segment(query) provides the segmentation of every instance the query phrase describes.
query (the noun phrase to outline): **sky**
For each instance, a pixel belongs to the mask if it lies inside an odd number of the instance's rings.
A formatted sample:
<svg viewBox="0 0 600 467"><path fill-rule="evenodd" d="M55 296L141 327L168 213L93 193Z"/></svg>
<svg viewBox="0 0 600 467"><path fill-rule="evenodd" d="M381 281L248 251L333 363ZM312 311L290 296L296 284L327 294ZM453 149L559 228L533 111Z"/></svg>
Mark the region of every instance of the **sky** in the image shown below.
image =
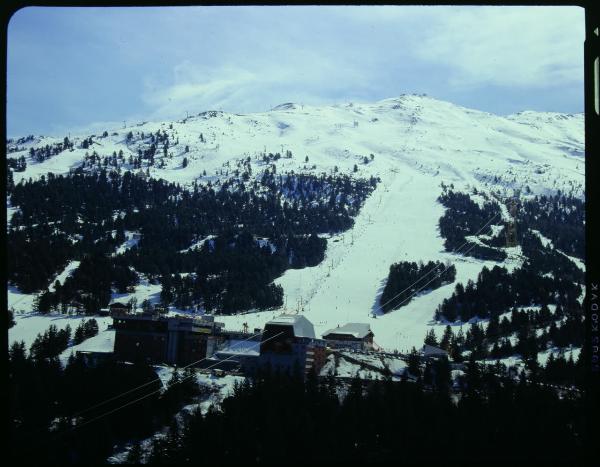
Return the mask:
<svg viewBox="0 0 600 467"><path fill-rule="evenodd" d="M574 113L584 112L583 76L584 10L578 7L420 6L208 6L202 7L108 8L30 7L17 11L9 22L7 47L7 135L13 137L34 134L61 136L67 132L119 123L174 119L212 109L238 113L263 112L286 101L321 106L347 102L373 102L407 93L421 93L467 107L502 115L528 110Z"/></svg>

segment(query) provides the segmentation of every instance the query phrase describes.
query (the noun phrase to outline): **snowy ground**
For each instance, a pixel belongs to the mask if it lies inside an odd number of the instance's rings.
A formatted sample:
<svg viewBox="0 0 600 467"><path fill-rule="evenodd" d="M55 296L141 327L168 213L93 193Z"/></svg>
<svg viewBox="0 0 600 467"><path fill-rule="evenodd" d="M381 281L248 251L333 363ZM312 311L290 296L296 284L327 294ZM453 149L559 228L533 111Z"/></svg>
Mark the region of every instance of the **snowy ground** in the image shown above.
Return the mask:
<svg viewBox="0 0 600 467"><path fill-rule="evenodd" d="M87 339L81 343L67 348L59 357L63 365L65 366L71 354L74 354L78 351L100 352L107 353L113 352L114 348L115 330L108 330L104 328L102 331L99 331L98 335Z"/></svg>
<svg viewBox="0 0 600 467"><path fill-rule="evenodd" d="M94 346L102 346L101 340L109 337L108 332L114 335L114 331L106 331L109 324L112 324L112 318L104 316L76 315L67 315L55 313L43 314L32 312L16 312L14 318L16 323L14 327L10 328L8 332L8 341L9 345L16 341L24 341L27 349L33 342L39 333L43 334L47 330L50 325L54 325L59 329L63 329L70 324L73 333L81 321L93 318L98 322L99 330L99 335L84 342L78 346L67 349L67 359L71 349L79 350L85 350L82 348L90 345L90 348L84 348L91 351ZM104 349L110 344L105 343ZM115 340L112 337L111 342Z"/></svg>
<svg viewBox="0 0 600 467"><path fill-rule="evenodd" d="M379 176L382 181L361 210L353 229L329 239L325 260L316 267L288 271L275 282L284 286L285 305L277 310L218 318L229 329L241 329L245 321L253 330L282 312L296 311L304 313L314 324L317 335L330 328L349 322L368 322L374 332L376 343L387 350L407 351L413 346L419 347L427 330L433 325L440 336L444 326L432 323L435 308L452 293L455 283L421 294L401 309L382 315L378 309L378 301L391 264L403 260L450 260L457 268L456 283L475 279L484 265L490 267L496 264L444 252L437 223L444 209L436 200L441 191L439 183L454 184L457 189L505 192L528 185L534 195L560 190L583 196L584 168L584 115L528 112L503 117L458 106L423 96L404 95L372 103L359 103L320 107L292 105L250 115L237 115L218 112L213 115L195 115L184 121L172 122L145 122L129 128L107 128L110 136L95 139L91 149L103 156L122 150L126 159L138 150L137 132L149 133L164 129L180 142L170 148L173 156L164 168L150 168L150 175L187 186L195 180L204 183L228 176L238 159L251 157L253 175L265 168L259 153L292 150L293 158L277 160L277 173L293 170L297 172L330 173L337 167L340 173L352 173L356 163L360 177ZM21 179L37 178L46 172L65 173L82 162L86 150L65 151L39 164L27 158L27 171L15 174L15 184ZM139 306L145 298L154 303L159 301L160 287L143 279L133 293L112 296L116 302L136 297ZM17 310L32 311L33 297L9 288L9 305ZM516 247L502 265L512 269L521 263L520 250ZM24 144L25 155L31 147L62 141L64 135ZM126 232L127 239L117 253L133 246L138 240L134 232ZM134 131L134 142L126 145L125 134ZM71 137L77 147L86 135ZM9 218L17 209L7 204ZM182 169L183 156L189 160L188 168Z"/></svg>
<svg viewBox="0 0 600 467"><path fill-rule="evenodd" d="M50 283L48 290L55 293L55 289L54 285L57 280L63 286L66 278L70 276L80 265L80 261L70 261L67 265L62 272L57 275Z"/></svg>
<svg viewBox="0 0 600 467"><path fill-rule="evenodd" d="M538 353L538 361L540 365L545 366L550 354L554 354L554 357L558 357L562 353L564 357L567 361L571 355L576 362L582 348L577 348L567 349L562 351L557 348L553 348ZM499 361L508 367L512 366L523 367L523 362L518 354L510 357L499 359L488 359L483 362L492 365Z"/></svg>

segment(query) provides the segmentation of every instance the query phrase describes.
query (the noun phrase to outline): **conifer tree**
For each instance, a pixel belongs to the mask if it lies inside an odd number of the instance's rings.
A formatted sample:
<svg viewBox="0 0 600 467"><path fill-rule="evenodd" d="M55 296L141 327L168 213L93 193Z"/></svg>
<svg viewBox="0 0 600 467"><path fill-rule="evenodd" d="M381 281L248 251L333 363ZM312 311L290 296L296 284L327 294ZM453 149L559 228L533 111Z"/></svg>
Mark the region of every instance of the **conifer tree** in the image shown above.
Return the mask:
<svg viewBox="0 0 600 467"><path fill-rule="evenodd" d="M430 328L427 332L424 341L425 344L438 347L437 346L439 345L435 332L433 328Z"/></svg>
<svg viewBox="0 0 600 467"><path fill-rule="evenodd" d="M419 377L421 373L420 368L420 357L415 347L413 346L409 354L408 359L408 365L407 369L410 374L415 377Z"/></svg>
<svg viewBox="0 0 600 467"><path fill-rule="evenodd" d="M440 348L445 349L443 350L449 351L451 344L453 340L454 336L452 329L450 325L447 325L444 331L444 333L440 342Z"/></svg>

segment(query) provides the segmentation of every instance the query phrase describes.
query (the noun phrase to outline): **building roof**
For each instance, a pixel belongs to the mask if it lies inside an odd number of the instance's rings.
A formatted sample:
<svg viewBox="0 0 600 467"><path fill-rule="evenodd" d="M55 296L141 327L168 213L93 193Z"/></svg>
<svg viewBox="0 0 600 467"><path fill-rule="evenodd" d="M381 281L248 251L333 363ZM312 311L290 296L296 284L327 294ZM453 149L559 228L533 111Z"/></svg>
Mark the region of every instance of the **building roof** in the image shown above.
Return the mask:
<svg viewBox="0 0 600 467"><path fill-rule="evenodd" d="M440 348L426 344L424 344L421 350L421 353L425 356L445 355L446 356L448 355L447 351L444 350Z"/></svg>
<svg viewBox="0 0 600 467"><path fill-rule="evenodd" d="M290 315L282 314L265 324L278 325L289 325L293 326L294 332L294 337L303 337L316 338L313 325L307 318L302 315Z"/></svg>
<svg viewBox="0 0 600 467"><path fill-rule="evenodd" d="M331 329L322 334L324 338L328 335L333 334L338 334L347 335L351 336L355 338L361 339L367 336L371 331L369 323L348 323L343 326Z"/></svg>

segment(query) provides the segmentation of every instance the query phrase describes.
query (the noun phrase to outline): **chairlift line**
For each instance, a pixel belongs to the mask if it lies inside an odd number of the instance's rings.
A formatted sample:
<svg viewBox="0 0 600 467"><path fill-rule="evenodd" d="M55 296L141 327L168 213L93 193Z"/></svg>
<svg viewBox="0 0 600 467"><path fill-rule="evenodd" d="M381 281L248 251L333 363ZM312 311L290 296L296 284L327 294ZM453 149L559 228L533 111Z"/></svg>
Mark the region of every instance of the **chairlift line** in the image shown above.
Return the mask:
<svg viewBox="0 0 600 467"><path fill-rule="evenodd" d="M423 279L436 270L440 266L436 266L412 283L406 288L384 303L379 305L379 309L384 312L383 307L390 303L404 293L410 289L411 291L415 289L413 287ZM483 231L499 214L497 213L488 220L475 234L475 236L479 235L481 231ZM460 246L451 253L458 253L464 246L469 244L471 242L467 241ZM466 251L470 251L475 245L475 244L470 248ZM441 272L443 273L449 266ZM413 294L412 293L411 298Z"/></svg>
<svg viewBox="0 0 600 467"><path fill-rule="evenodd" d="M408 297L398 305L396 306L399 307L403 305L403 304L409 300L415 295L425 288L428 285L436 279L434 278L433 278L415 292ZM474 243L473 244L473 245L468 249L463 253L465 254L472 249L478 244ZM453 264L449 264L443 269L442 273L446 271Z"/></svg>
<svg viewBox="0 0 600 467"><path fill-rule="evenodd" d="M104 401L82 410L74 413L73 415L74 417L106 404L132 392L154 383L156 381L152 381L148 382L112 397ZM236 346L242 343L252 339L263 333L262 330L261 332L253 335L247 338L240 341L236 344L231 347L232 349ZM179 369L184 370L203 361L208 359L208 357L205 357L197 361L191 363Z"/></svg>
<svg viewBox="0 0 600 467"><path fill-rule="evenodd" d="M87 425L102 418L118 411L162 391L162 387L157 390L155 390L139 398L129 402L108 412L106 412L98 416L86 421L79 425L74 426L74 427L67 431L59 434L60 435L65 434L69 432ZM211 369L222 362L227 361L233 358L236 358L236 355L232 355L206 368L206 370ZM172 387L178 384L180 384L197 375L194 374L190 376L184 377L179 381L168 387ZM263 343L273 339L284 333L283 331L275 335L260 342L259 345ZM263 332L257 334L262 334Z"/></svg>

